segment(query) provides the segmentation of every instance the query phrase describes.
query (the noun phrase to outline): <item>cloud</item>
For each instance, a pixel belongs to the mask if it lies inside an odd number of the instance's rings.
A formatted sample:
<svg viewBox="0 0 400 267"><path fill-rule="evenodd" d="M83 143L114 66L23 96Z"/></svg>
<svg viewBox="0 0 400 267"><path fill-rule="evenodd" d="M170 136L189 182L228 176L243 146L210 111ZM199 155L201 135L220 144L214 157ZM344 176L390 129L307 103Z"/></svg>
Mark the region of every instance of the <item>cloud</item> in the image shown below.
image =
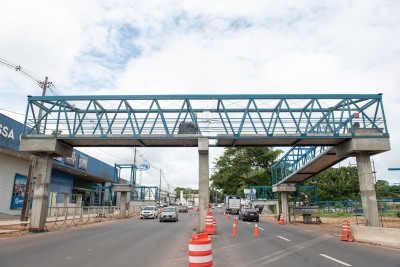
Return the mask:
<svg viewBox="0 0 400 267"><path fill-rule="evenodd" d="M398 183L400 174L386 172L388 167L397 167L396 154L400 147L398 119L399 99L400 40L398 11L400 3L393 1L319 1L307 0L300 3L291 0L277 1L182 1L172 0L160 1L59 1L40 0L36 1L11 1L0 4L0 23L11 26L0 28L0 35L4 37L0 45L1 57L41 74L42 80L47 75L63 95L136 94L268 94L373 94L382 93L391 137L392 151L374 157L379 178ZM144 152L148 160L165 171L165 176L180 185L197 185L193 177L198 177L196 151L162 148L162 154L146 148ZM38 86L11 70L0 68L1 93L8 98L0 107L22 113L26 112L26 95L39 95L43 92ZM120 159L106 154L101 157L111 163ZM112 151L114 155L129 154L130 149ZM153 173L149 179L157 180L157 174ZM22 120L20 115L8 114Z"/></svg>

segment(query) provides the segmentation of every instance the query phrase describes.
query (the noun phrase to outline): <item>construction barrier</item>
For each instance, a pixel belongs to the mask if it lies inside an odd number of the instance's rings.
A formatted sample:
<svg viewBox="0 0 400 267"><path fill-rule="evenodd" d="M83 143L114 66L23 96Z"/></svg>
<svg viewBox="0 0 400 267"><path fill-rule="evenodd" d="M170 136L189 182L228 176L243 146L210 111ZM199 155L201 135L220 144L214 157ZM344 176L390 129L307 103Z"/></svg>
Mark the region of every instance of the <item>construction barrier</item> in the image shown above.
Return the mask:
<svg viewBox="0 0 400 267"><path fill-rule="evenodd" d="M354 241L354 237L351 232L350 223L350 221L346 220L342 222L342 226L343 230L342 232L341 241L345 241L352 242Z"/></svg>
<svg viewBox="0 0 400 267"><path fill-rule="evenodd" d="M259 233L258 225L256 224L255 223L253 236L260 236Z"/></svg>
<svg viewBox="0 0 400 267"><path fill-rule="evenodd" d="M283 212L280 216L280 218L278 222L279 225L284 225L285 224L284 221L284 215Z"/></svg>
<svg viewBox="0 0 400 267"><path fill-rule="evenodd" d="M212 254L212 247L211 240L206 233L202 233L200 234L196 234L192 236L192 237L189 241L189 253L189 267L212 267L213 265Z"/></svg>
<svg viewBox="0 0 400 267"><path fill-rule="evenodd" d="M213 217L212 212L208 212L206 216L206 223L204 232L210 235L214 235L215 233L215 231L213 225Z"/></svg>

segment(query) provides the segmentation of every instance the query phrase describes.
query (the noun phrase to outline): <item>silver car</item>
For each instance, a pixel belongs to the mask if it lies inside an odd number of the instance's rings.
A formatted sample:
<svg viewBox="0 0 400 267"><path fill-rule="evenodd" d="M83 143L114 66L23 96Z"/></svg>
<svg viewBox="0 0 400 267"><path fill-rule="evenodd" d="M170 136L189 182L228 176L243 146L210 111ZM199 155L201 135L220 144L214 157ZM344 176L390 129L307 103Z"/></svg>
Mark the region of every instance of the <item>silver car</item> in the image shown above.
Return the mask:
<svg viewBox="0 0 400 267"><path fill-rule="evenodd" d="M164 207L159 217L159 221L161 222L168 221L172 221L177 222L178 220L178 213L176 207L175 207L167 206L169 207Z"/></svg>

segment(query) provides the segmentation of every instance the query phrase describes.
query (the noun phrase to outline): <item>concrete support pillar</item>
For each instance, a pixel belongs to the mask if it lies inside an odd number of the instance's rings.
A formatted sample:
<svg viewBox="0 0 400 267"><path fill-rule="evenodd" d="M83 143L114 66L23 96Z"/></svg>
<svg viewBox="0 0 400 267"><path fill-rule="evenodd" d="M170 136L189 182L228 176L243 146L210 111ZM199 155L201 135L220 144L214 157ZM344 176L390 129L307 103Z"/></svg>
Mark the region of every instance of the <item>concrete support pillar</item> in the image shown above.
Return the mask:
<svg viewBox="0 0 400 267"><path fill-rule="evenodd" d="M366 226L378 227L380 226L379 219L377 201L376 196L375 185L372 170L369 152L361 152L356 155L356 160L357 164L361 196L364 216Z"/></svg>
<svg viewBox="0 0 400 267"><path fill-rule="evenodd" d="M198 139L199 163L199 222L198 233L203 233L205 229L206 213L207 215L209 204L209 141L206 137Z"/></svg>
<svg viewBox="0 0 400 267"><path fill-rule="evenodd" d="M284 221L285 223L289 223L289 214L288 197L288 192L281 192L281 198L282 212L284 215Z"/></svg>
<svg viewBox="0 0 400 267"><path fill-rule="evenodd" d="M127 197L127 192L121 192L120 205L120 213L119 217L123 219L124 218L126 218L126 209L127 211L126 207Z"/></svg>
<svg viewBox="0 0 400 267"><path fill-rule="evenodd" d="M76 198L76 207L82 207L82 195L77 195Z"/></svg>
<svg viewBox="0 0 400 267"><path fill-rule="evenodd" d="M285 223L289 223L289 219L290 217L289 213L288 198L288 193L291 192L295 192L296 190L297 189L295 184L277 184L272 186L272 191L275 192L279 192L281 195L281 202L282 210L283 211L279 212L279 205L277 205L278 210L278 214L283 213L284 215L284 219Z"/></svg>
<svg viewBox="0 0 400 267"><path fill-rule="evenodd" d="M49 188L52 168L52 164L53 156L45 154L42 154L37 157L37 166L35 174L36 179L34 191L34 195L32 207L32 211L29 230L31 232L43 232L45 229L45 224L47 217L48 208L49 192Z"/></svg>

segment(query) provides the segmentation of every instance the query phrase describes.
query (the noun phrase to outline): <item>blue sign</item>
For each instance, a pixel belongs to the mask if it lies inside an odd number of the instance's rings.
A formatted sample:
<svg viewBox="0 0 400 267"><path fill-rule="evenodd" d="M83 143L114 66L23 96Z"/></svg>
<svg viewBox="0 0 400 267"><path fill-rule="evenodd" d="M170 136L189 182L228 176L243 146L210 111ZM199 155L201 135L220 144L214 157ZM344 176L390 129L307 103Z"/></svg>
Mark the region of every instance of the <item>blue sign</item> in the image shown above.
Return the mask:
<svg viewBox="0 0 400 267"><path fill-rule="evenodd" d="M0 114L0 146L1 146L17 151L19 150L20 138L21 135L23 130L23 124L16 121L2 114Z"/></svg>
<svg viewBox="0 0 400 267"><path fill-rule="evenodd" d="M22 175L16 174L15 179L13 191L11 202L11 209L22 209L24 198L25 191L27 179L27 177ZM31 199L31 205L32 207L32 202L33 196Z"/></svg>
<svg viewBox="0 0 400 267"><path fill-rule="evenodd" d="M150 167L148 164L144 163L140 164L138 164L136 165L136 169L138 169L140 171L148 170Z"/></svg>

